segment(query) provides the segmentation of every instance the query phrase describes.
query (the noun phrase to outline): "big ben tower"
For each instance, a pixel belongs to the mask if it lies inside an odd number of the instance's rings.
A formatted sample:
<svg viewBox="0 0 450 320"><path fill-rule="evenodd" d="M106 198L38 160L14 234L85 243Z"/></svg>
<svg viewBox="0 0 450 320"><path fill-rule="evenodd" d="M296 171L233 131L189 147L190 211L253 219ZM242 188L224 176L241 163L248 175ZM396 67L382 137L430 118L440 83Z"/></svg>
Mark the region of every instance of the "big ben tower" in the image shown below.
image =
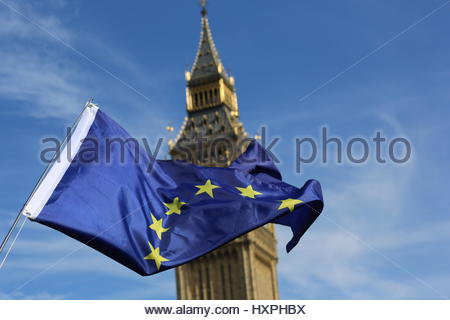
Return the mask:
<svg viewBox="0 0 450 320"><path fill-rule="evenodd" d="M204 166L227 167L243 151L241 146L248 137L240 120L234 79L226 72L214 43L207 15L206 0L202 0L200 43L192 70L186 72L186 104L187 116L178 137L170 146L171 158L189 161L195 164ZM176 269L178 299L278 299L278 288L276 268L277 261L276 242L273 225L267 225L238 238L216 250Z"/></svg>

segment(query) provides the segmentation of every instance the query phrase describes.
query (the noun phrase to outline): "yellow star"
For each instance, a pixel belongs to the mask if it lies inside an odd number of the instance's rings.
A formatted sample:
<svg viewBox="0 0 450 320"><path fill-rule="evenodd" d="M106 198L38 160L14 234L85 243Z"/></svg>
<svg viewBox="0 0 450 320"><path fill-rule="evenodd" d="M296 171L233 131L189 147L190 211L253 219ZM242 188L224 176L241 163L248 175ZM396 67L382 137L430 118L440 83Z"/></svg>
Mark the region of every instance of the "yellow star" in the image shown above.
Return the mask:
<svg viewBox="0 0 450 320"><path fill-rule="evenodd" d="M155 249L149 241L148 243L150 247L151 253L145 257L143 258L146 260L154 260L157 268L159 271L162 262L169 261L169 259L167 259L161 256L159 247Z"/></svg>
<svg viewBox="0 0 450 320"><path fill-rule="evenodd" d="M211 198L214 198L213 191L214 189L221 188L221 187L214 185L211 182L211 180L207 180L207 182L203 185L198 185L195 187L199 189L195 195L199 195L203 193L207 193Z"/></svg>
<svg viewBox="0 0 450 320"><path fill-rule="evenodd" d="M185 202L181 202L177 196L173 201L172 203L164 203L165 206L169 209L166 213L166 215L170 215L174 213L181 215L181 207L186 204Z"/></svg>
<svg viewBox="0 0 450 320"><path fill-rule="evenodd" d="M236 187L241 193L242 196L247 197L254 199L256 195L260 195L263 194L254 190L253 189L251 185L250 185L245 188Z"/></svg>
<svg viewBox="0 0 450 320"><path fill-rule="evenodd" d="M281 209L287 208L291 211L289 212L293 212L295 205L303 203L303 201L296 199L288 199L284 200L279 200L281 201L281 205L279 206L278 210L283 210Z"/></svg>
<svg viewBox="0 0 450 320"><path fill-rule="evenodd" d="M151 229L155 231L157 235L160 240L162 239L162 233L167 231L171 228L164 228L163 225L163 220L162 218L158 220L151 214L152 221L153 223L148 227Z"/></svg>

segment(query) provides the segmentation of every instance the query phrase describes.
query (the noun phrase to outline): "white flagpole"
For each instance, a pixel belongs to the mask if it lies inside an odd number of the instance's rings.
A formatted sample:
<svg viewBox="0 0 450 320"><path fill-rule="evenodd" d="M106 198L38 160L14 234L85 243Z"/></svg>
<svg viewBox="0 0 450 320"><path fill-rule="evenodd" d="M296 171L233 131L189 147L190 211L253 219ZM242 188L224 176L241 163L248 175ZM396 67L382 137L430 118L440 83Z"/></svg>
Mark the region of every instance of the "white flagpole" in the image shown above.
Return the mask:
<svg viewBox="0 0 450 320"><path fill-rule="evenodd" d="M93 106L93 100L92 98L88 100L83 109L72 126L69 134L64 138L63 142L60 146L59 150L55 153L51 161L39 178L37 183L28 197L23 207L19 212L16 217L12 225L0 245L0 256L3 251L12 235L20 220L23 215L22 214L23 209L27 206L30 200L41 183L54 163L59 157L61 152L70 139L72 133L75 127L77 126L83 112L87 108ZM16 236L5 257L1 264L0 269L4 263L12 248L12 247L25 223L26 219L21 226L20 230Z"/></svg>

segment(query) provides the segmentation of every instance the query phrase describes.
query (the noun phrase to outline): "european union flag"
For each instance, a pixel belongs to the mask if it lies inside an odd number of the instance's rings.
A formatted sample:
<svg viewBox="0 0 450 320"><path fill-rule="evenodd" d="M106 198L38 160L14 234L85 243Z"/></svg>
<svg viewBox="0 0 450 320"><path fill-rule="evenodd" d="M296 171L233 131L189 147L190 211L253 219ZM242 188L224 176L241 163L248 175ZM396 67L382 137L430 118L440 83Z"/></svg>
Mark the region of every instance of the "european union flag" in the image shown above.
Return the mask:
<svg viewBox="0 0 450 320"><path fill-rule="evenodd" d="M280 173L263 149L255 142L228 168L202 167L179 161L158 161L146 155L144 151L131 143L121 144L113 141L130 141L131 137L125 130L94 105L89 105L83 112L68 142L61 153L59 161L55 161L22 212L31 219L60 231L99 251L141 275L151 275L186 263L211 251L241 235L270 222L290 226L294 236L287 246L287 251L291 250L318 216L323 208L321 188L317 181L309 180L301 189L282 182Z"/></svg>

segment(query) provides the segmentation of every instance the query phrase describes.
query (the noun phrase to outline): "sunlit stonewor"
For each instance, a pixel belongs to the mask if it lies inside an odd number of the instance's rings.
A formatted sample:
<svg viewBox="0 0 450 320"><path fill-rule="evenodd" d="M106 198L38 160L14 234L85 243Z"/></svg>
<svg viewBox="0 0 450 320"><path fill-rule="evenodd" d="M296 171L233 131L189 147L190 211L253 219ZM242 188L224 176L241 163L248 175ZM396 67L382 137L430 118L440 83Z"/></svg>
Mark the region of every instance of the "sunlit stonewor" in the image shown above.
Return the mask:
<svg viewBox="0 0 450 320"><path fill-rule="evenodd" d="M218 138L224 138L234 146L238 146L248 136L239 120L239 113L234 78L228 74L222 64L213 41L205 8L202 12L202 27L199 48L192 70L186 73L187 86L186 93L187 116L178 137L171 145L171 155L173 159L184 159L199 165L214 166L228 166L244 147L231 150L222 144L217 146L217 152L210 153L211 141L218 141ZM278 288L276 268L277 261L276 242L273 226L269 225L249 233L206 255L184 266L177 268L177 294L179 299L278 299ZM186 159L185 149L191 150L191 157ZM199 150L199 138L206 139Z"/></svg>

